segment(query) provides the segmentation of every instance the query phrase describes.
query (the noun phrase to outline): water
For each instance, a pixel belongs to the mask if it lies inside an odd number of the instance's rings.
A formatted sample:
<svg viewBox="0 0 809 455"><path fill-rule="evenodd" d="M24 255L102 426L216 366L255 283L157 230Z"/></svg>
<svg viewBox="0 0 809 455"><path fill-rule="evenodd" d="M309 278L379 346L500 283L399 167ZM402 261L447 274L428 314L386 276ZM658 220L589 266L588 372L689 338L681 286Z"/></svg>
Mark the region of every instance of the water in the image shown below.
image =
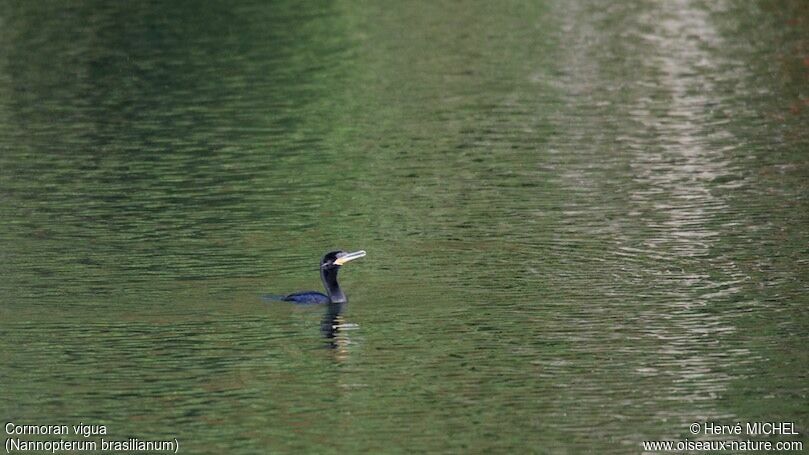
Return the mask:
<svg viewBox="0 0 809 455"><path fill-rule="evenodd" d="M809 243L807 62L809 10L804 2L550 2L464 3L295 2L187 3L5 3L0 9L0 414L5 421L23 424L106 424L111 439L178 439L183 453L342 452L440 452L639 453L642 440L705 438L687 432L691 422L793 421L805 446L809 422L807 329ZM319 288L317 260L332 248L369 251L340 273L350 303L341 310L262 303L259 295Z"/></svg>

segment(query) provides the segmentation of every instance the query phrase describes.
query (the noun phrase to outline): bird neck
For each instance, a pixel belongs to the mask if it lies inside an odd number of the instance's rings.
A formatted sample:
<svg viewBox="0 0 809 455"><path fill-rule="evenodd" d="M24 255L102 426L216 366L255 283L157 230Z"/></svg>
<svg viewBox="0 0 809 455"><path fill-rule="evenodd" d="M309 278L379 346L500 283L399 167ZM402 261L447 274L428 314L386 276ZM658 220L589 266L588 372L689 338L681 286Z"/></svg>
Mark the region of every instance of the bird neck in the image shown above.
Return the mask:
<svg viewBox="0 0 809 455"><path fill-rule="evenodd" d="M333 303L345 303L347 300L337 281L337 277L338 269L335 268L321 269L321 277L330 300Z"/></svg>

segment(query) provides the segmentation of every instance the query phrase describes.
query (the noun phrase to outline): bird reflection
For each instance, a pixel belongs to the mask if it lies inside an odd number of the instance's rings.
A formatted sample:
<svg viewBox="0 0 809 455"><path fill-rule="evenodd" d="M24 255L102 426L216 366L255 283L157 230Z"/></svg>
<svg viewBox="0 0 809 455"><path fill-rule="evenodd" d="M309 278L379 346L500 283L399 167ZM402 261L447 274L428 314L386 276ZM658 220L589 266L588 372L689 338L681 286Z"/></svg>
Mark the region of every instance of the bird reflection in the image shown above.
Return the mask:
<svg viewBox="0 0 809 455"><path fill-rule="evenodd" d="M329 303L321 323L321 331L326 340L326 344L329 349L333 349L337 354L339 360L345 360L348 355L348 346L352 343L348 335L348 331L358 328L356 324L350 323L346 321L343 313L347 305L344 303Z"/></svg>

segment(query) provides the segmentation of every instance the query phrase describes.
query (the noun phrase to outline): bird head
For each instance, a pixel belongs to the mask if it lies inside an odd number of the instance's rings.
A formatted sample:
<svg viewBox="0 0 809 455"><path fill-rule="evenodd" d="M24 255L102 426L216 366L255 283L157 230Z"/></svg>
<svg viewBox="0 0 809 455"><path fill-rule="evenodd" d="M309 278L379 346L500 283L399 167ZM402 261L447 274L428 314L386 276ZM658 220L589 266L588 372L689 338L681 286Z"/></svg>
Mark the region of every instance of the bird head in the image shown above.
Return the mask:
<svg viewBox="0 0 809 455"><path fill-rule="evenodd" d="M325 254L321 261L321 269L336 269L351 261L364 257L367 253L363 250L354 252L334 251Z"/></svg>

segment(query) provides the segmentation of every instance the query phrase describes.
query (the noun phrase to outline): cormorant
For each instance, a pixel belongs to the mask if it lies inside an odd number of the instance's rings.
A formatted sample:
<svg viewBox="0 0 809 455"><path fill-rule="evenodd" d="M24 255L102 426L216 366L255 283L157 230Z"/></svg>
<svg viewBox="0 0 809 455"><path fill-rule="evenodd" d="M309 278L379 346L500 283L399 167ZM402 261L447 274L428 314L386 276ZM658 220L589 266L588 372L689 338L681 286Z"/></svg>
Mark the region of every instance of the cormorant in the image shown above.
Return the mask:
<svg viewBox="0 0 809 455"><path fill-rule="evenodd" d="M349 253L342 251L333 251L325 254L320 263L320 272L322 280L328 295L314 291L307 291L290 294L282 298L281 300L302 304L319 304L332 303L339 304L346 303L347 299L340 287L337 281L337 275L340 267L350 261L364 257L367 253L362 250Z"/></svg>

